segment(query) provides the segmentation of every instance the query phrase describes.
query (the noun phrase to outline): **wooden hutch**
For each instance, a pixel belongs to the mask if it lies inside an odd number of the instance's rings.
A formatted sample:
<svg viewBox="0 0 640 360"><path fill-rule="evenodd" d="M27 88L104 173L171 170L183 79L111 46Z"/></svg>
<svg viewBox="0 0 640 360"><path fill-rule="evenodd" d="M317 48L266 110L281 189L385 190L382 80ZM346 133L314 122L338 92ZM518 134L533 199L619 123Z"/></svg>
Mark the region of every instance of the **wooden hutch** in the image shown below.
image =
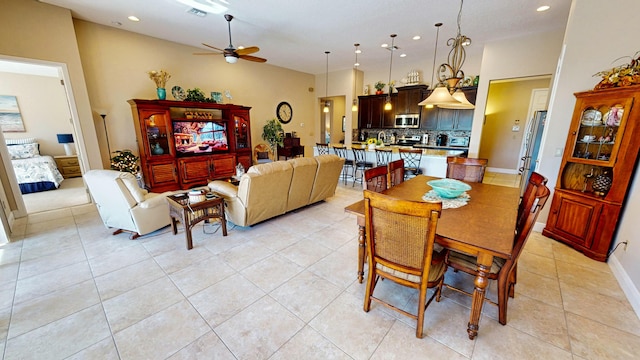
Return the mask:
<svg viewBox="0 0 640 360"><path fill-rule="evenodd" d="M640 149L640 86L633 86L575 93L577 98L547 223L543 234L566 244L598 261L606 261L610 247L615 235L619 219L638 159L638 153Z"/></svg>
<svg viewBox="0 0 640 360"><path fill-rule="evenodd" d="M131 105L145 187L154 192L182 189L205 185L212 179L225 179L235 175L236 164L241 162L246 170L252 165L250 120L249 107L230 104L223 104L161 100L146 100L132 99L127 102Z"/></svg>

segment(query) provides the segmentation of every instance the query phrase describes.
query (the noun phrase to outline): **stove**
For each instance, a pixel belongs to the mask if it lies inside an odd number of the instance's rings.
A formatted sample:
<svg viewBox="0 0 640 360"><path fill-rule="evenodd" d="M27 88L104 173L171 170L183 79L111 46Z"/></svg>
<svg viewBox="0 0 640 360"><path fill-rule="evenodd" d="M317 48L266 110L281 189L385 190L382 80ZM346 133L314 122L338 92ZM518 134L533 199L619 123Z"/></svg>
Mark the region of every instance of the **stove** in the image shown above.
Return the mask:
<svg viewBox="0 0 640 360"><path fill-rule="evenodd" d="M396 145L403 146L412 146L421 142L421 135L412 135L414 136L406 137L402 137L397 139Z"/></svg>

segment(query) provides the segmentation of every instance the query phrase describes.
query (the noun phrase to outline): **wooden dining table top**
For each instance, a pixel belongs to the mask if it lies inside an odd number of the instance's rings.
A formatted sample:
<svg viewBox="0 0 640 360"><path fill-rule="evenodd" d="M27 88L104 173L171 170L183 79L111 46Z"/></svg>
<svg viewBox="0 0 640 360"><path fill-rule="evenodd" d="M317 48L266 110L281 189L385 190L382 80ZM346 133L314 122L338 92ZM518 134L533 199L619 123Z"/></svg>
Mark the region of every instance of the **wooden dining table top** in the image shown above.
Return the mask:
<svg viewBox="0 0 640 360"><path fill-rule="evenodd" d="M467 193L470 197L468 204L458 208L443 209L437 225L437 242L444 246L467 252L471 254L482 252L506 259L511 257L520 193L518 188L479 183L467 183L472 187ZM422 196L432 189L426 182L437 178L419 175L382 192L387 195L400 199L416 201L423 201ZM346 207L345 211L364 218L364 199Z"/></svg>

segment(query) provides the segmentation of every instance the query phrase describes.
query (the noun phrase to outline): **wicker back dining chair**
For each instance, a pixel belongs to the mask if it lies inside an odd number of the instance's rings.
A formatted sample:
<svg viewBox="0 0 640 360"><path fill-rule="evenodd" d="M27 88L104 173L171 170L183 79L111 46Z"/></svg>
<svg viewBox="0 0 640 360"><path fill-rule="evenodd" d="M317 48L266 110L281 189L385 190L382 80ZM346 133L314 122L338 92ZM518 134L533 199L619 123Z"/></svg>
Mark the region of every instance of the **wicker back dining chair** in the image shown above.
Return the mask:
<svg viewBox="0 0 640 360"><path fill-rule="evenodd" d="M392 151L389 149L380 149L376 148L375 150L376 158L376 166L386 166L391 160Z"/></svg>
<svg viewBox="0 0 640 360"><path fill-rule="evenodd" d="M544 206L551 191L539 180L545 178L538 174L527 185L527 190L519 206L519 214L515 232L511 258L507 260L494 257L492 266L487 275L488 279L497 280L497 290L498 298L497 302L484 298L490 303L498 306L499 314L498 313L499 323L503 325L507 324L507 305L509 297L514 297L515 291L517 263L539 213ZM477 277L477 257L451 250L447 254L445 263L456 271L459 270ZM450 289L472 296L473 295L461 289L445 284Z"/></svg>
<svg viewBox="0 0 640 360"><path fill-rule="evenodd" d="M318 154L318 155L322 155L329 154L329 145L324 143L316 143L316 147Z"/></svg>
<svg viewBox="0 0 640 360"><path fill-rule="evenodd" d="M366 148L360 148L352 147L352 151L354 156L354 162L355 166L353 174L354 174L353 178L353 182L352 186L355 186L356 181L363 185L364 171L374 167L373 163L366 160Z"/></svg>
<svg viewBox="0 0 640 360"><path fill-rule="evenodd" d="M401 148L399 151L400 159L404 160L405 168L404 167L405 173L405 179L416 176L422 173L420 168L420 164L422 153L422 149L410 149Z"/></svg>
<svg viewBox="0 0 640 360"><path fill-rule="evenodd" d="M387 189L387 175L388 173L387 166L377 166L377 167L365 170L364 174L365 184L365 188L372 191L379 192L383 191Z"/></svg>
<svg viewBox="0 0 640 360"><path fill-rule="evenodd" d="M470 158L453 156L449 156L447 159L447 172L446 177L463 181L481 183L483 180L486 168L488 163L488 159L478 158Z"/></svg>
<svg viewBox="0 0 640 360"><path fill-rule="evenodd" d="M443 260L445 254L434 252L435 233L442 206L441 202L419 202L397 199L364 189L365 209L366 249L368 257L368 274L364 302L364 312L370 311L372 300L418 321L415 336L422 339L425 309L434 298L439 301L446 265ZM390 280L400 285L416 289L419 293L417 315L400 309L401 304L393 305L374 295L379 278ZM427 288L436 288L432 296L427 300Z"/></svg>
<svg viewBox="0 0 640 360"><path fill-rule="evenodd" d="M404 181L404 160L400 159L398 160L392 161L388 163L388 188L392 187L401 183Z"/></svg>
<svg viewBox="0 0 640 360"><path fill-rule="evenodd" d="M334 153L341 158L345 159L345 160L340 178L344 179L344 184L346 185L348 177L349 178L353 179L354 164L354 160L348 158L348 151L345 146L333 146Z"/></svg>

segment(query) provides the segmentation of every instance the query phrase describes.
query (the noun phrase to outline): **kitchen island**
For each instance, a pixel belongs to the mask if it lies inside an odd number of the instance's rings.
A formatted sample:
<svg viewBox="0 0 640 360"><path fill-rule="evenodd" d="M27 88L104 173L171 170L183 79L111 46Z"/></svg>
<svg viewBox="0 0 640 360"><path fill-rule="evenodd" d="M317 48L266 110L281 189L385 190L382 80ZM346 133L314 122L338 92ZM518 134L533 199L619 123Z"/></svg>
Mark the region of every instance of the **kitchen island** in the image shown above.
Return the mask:
<svg viewBox="0 0 640 360"><path fill-rule="evenodd" d="M422 149L422 156L420 164L420 168L424 175L442 178L446 177L447 164L446 160L448 156L460 156L466 151L462 150L427 149L426 149ZM366 149L366 161L376 164L376 157L375 150L369 149L366 145L352 144L354 145L334 144L330 144L330 147L337 146L345 146L349 149L353 148ZM402 146L392 145L390 146L385 146L377 147L378 149L390 151L392 152L392 160L400 159L399 149L403 148L410 149L416 149L411 146ZM348 153L348 158L353 160L353 154L350 150ZM318 155L316 148L314 146L314 155ZM335 153L332 149L329 153Z"/></svg>

